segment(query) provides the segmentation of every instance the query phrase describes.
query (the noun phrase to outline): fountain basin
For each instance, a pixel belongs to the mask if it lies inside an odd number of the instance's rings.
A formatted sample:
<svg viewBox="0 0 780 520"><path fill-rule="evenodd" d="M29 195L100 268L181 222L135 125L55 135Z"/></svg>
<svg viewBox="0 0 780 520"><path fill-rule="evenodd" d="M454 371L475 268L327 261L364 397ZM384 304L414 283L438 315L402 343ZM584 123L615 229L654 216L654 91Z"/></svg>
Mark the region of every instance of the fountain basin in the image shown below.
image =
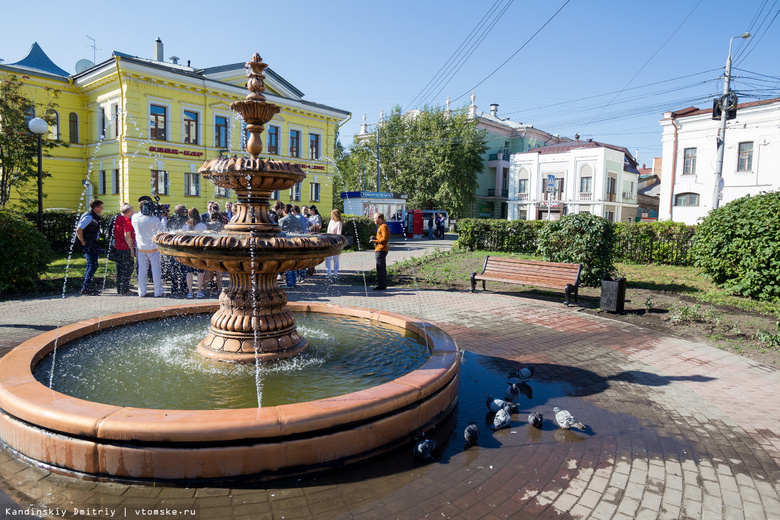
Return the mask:
<svg viewBox="0 0 780 520"><path fill-rule="evenodd" d="M446 418L457 403L459 383L459 353L452 339L438 328L401 315L359 308L319 304L290 303L290 310L361 317L401 327L426 339L432 357L419 369L384 384L353 393L320 400L272 407L223 410L159 410L106 405L67 396L38 383L31 370L58 342L58 348L69 341L95 331L130 323L170 316L213 312L217 306L213 302L119 314L85 321L42 334L20 345L0 360L0 436L13 451L52 470L99 478L130 479L139 481L225 479L245 477L268 478L319 470L361 460L399 446Z"/></svg>

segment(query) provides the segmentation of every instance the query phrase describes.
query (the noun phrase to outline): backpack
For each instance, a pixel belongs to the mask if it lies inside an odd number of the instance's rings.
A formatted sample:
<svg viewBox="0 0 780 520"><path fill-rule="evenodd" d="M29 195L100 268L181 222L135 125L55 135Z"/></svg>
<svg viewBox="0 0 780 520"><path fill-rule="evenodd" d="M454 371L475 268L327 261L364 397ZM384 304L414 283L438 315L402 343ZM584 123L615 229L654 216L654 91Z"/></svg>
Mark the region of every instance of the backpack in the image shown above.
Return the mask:
<svg viewBox="0 0 780 520"><path fill-rule="evenodd" d="M115 238L114 233L116 220L119 215L115 215L110 219L108 227L108 252L107 256L109 261L117 261L118 259L115 253Z"/></svg>

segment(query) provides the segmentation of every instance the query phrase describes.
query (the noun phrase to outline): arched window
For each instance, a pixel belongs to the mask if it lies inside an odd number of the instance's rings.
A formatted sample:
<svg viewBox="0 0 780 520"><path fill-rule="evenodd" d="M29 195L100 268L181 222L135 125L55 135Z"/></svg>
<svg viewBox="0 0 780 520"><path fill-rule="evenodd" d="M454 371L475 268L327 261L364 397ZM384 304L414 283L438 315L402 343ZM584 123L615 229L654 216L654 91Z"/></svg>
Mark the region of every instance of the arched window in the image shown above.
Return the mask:
<svg viewBox="0 0 780 520"><path fill-rule="evenodd" d="M699 194L695 193L683 193L675 196L675 206L699 206Z"/></svg>
<svg viewBox="0 0 780 520"><path fill-rule="evenodd" d="M594 170L592 166L586 164L580 169L579 186L579 200L584 201L593 200L593 174Z"/></svg>
<svg viewBox="0 0 780 520"><path fill-rule="evenodd" d="M78 117L76 113L69 113L69 142L73 144L79 144L79 138Z"/></svg>
<svg viewBox="0 0 780 520"><path fill-rule="evenodd" d="M25 109L24 114L25 120L27 124L34 118L35 118L35 110L34 106L29 106Z"/></svg>
<svg viewBox="0 0 780 520"><path fill-rule="evenodd" d="M46 119L49 125L49 134L48 138L51 140L55 140L59 139L59 117L57 112L52 109L46 110Z"/></svg>

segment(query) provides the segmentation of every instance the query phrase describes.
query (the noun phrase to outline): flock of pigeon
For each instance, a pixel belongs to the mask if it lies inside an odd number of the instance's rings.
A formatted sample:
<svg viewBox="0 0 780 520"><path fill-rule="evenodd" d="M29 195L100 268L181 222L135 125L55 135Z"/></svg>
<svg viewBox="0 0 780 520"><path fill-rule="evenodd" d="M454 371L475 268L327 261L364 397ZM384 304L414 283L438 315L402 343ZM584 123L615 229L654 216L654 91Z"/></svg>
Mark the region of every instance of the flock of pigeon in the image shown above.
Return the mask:
<svg viewBox="0 0 780 520"><path fill-rule="evenodd" d="M534 366L528 366L510 375L510 377L520 379L520 383L509 382L505 395L505 399L487 397L486 405L491 412L495 413L493 424L489 427L493 432L511 426L511 413L518 413L518 407L516 402L522 394L532 399L532 389L526 382L534 376ZM585 431L585 425L576 419L569 411L554 407L555 421L560 428L567 430L574 428ZM416 444L413 451L415 458L422 460L430 459L437 443L432 439L424 439ZM463 433L466 441L466 448L477 445L480 435L480 431L476 422L470 422ZM528 416L528 422L533 427L541 429L544 421L542 413L532 411Z"/></svg>

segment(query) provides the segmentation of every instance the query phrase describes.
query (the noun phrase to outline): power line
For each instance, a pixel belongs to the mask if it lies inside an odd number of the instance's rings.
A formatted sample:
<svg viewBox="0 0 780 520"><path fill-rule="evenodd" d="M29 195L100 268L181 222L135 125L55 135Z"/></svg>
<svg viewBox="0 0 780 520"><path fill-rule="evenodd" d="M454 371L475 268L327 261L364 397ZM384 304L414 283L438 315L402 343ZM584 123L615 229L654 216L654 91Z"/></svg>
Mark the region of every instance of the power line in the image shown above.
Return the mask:
<svg viewBox="0 0 780 520"><path fill-rule="evenodd" d="M557 16L570 1L571 0L567 0L529 39L500 65L481 81L461 95L455 98L454 101L456 101L467 95L474 90L488 79L505 65L517 54L524 48Z"/></svg>
<svg viewBox="0 0 780 520"><path fill-rule="evenodd" d="M752 41L752 45L747 53L739 59L739 63L740 63L747 59L752 52L758 45L763 38L769 31L770 28L780 13L780 9L777 11L764 32L760 33L759 39L753 42ZM760 32L760 26L758 30ZM778 1L776 0L775 5ZM767 16L770 14L768 12Z"/></svg>

